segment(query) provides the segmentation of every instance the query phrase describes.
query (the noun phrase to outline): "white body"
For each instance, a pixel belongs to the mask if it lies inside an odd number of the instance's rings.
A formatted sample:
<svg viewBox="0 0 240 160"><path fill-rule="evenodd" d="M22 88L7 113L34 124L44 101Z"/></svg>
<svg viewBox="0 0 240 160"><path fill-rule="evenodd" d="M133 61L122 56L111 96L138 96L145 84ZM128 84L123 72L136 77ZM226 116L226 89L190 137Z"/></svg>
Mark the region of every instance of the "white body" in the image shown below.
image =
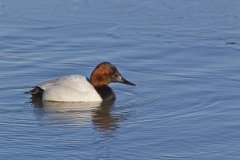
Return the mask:
<svg viewBox="0 0 240 160"><path fill-rule="evenodd" d="M89 102L102 101L102 99L95 89L88 81L85 76L79 75L72 75L68 76L65 76L55 79L47 81L38 85L37 86L44 90L42 98L43 101L49 101L70 102Z"/></svg>

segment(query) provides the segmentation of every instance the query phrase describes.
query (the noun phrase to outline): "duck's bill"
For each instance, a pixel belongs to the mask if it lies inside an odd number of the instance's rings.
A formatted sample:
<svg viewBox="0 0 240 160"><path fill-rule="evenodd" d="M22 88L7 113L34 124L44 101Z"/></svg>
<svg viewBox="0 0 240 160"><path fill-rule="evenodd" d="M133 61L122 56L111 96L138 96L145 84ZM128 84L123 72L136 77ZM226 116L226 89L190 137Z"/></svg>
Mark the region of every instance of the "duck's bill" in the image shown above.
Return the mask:
<svg viewBox="0 0 240 160"><path fill-rule="evenodd" d="M117 82L129 85L133 86L137 86L135 84L127 80L121 76L118 76L117 81Z"/></svg>
<svg viewBox="0 0 240 160"><path fill-rule="evenodd" d="M131 82L126 80L125 78L123 82L121 82L121 83L133 86L137 86L135 84Z"/></svg>

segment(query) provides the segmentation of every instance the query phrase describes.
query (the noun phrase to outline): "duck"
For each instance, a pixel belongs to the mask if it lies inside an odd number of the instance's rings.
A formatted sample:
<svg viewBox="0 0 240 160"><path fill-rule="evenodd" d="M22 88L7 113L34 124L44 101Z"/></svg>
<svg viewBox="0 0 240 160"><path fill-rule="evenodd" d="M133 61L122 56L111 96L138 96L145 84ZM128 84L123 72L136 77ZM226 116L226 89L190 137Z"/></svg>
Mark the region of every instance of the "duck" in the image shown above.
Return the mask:
<svg viewBox="0 0 240 160"><path fill-rule="evenodd" d="M109 85L111 83L120 83L132 86L135 86L135 84L125 79L120 73L116 67L112 63L108 62L103 62L98 64L92 72L89 79L82 75L69 75L60 77L46 81L35 86L30 92L33 97L38 97L42 101L65 102L98 102L110 100L116 100L116 95L112 89Z"/></svg>

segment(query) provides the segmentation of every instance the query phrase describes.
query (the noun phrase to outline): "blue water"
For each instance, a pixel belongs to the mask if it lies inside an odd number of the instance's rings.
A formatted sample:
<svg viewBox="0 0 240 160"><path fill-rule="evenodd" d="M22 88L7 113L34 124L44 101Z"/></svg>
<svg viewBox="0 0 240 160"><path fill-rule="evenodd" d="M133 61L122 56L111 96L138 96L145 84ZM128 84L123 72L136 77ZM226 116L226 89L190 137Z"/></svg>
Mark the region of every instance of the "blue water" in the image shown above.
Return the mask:
<svg viewBox="0 0 240 160"><path fill-rule="evenodd" d="M223 159L240 159L240 154L240 33L240 0L203 0L199 1L181 0L170 1L166 0L131 1L121 0L68 0L37 1L27 0L0 0L0 155L0 159L22 160L31 159L37 160L44 159L58 160L97 159L135 159L189 160L202 159L216 160ZM72 74L82 74L89 77L94 67L102 61L109 61L116 65L120 72L129 80L138 85L134 87L118 84L111 85L117 95L116 101L102 104L67 104L63 103L45 104L33 102L30 95L25 93L34 85L54 77Z"/></svg>

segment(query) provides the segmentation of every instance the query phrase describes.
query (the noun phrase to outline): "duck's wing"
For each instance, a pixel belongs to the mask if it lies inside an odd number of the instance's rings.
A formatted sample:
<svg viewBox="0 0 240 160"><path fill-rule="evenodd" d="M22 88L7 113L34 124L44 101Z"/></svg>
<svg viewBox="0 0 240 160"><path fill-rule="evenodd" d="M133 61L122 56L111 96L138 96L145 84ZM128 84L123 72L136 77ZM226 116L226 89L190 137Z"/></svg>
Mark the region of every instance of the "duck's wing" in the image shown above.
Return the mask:
<svg viewBox="0 0 240 160"><path fill-rule="evenodd" d="M46 82L42 84L38 87L45 88L44 90L43 97L42 95L43 100L52 101L61 101L70 102L89 101L100 101L102 100L95 89L88 81L86 77L79 75L73 75L69 76L61 77L60 78L52 80Z"/></svg>
<svg viewBox="0 0 240 160"><path fill-rule="evenodd" d="M38 87L44 90L50 86L51 86L58 83L65 81L67 77L70 77L68 76L64 76L62 77L61 77L49 80L45 82L39 84L35 87Z"/></svg>
<svg viewBox="0 0 240 160"><path fill-rule="evenodd" d="M30 91L31 94L34 95L42 96L43 93L45 89L46 89L51 86L59 83L64 82L71 77L75 76L75 77L78 75L71 75L69 76L64 76L49 80L44 82L37 85L31 90ZM79 75L77 76L80 77L84 77Z"/></svg>

